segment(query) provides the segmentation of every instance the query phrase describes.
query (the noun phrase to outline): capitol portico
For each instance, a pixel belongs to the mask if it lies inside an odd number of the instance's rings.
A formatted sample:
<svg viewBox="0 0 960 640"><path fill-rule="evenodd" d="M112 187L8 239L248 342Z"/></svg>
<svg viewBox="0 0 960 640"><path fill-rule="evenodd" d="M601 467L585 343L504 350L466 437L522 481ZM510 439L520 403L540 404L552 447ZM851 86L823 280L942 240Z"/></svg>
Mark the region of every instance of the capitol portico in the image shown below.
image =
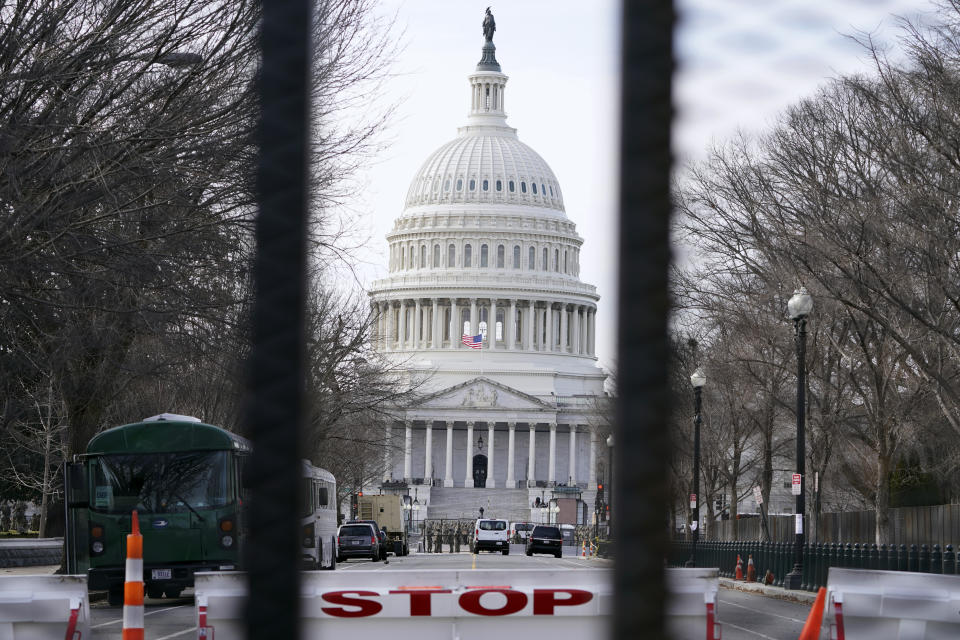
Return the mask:
<svg viewBox="0 0 960 640"><path fill-rule="evenodd" d="M402 411L401 420L388 428L389 446L384 463L385 487L402 487L426 506L426 518L476 516L474 506L493 507L489 515L536 521L539 514L530 505L541 501L562 506L561 521L587 523L597 487L598 442L594 430L605 377L595 359L597 295L595 287L579 280L582 239L565 211L560 184L547 163L506 124L506 77L496 59L491 31L486 27L481 59L469 79L467 122L454 138L429 156L412 180L403 212L388 235L389 275L373 284L370 293L376 331L373 337L375 348L414 378L426 379L424 396ZM483 335L481 350L466 345L463 336ZM483 488L485 493L464 493Z"/></svg>

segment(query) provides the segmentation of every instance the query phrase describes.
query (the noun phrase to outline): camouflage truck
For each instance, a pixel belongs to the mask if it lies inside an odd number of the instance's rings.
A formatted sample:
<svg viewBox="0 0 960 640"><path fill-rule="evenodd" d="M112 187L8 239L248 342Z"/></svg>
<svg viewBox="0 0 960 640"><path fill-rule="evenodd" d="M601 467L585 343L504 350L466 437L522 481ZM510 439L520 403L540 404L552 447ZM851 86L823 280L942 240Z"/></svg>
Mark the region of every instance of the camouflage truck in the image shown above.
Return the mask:
<svg viewBox="0 0 960 640"><path fill-rule="evenodd" d="M381 529L386 529L388 541L388 549L398 556L408 555L409 551L401 496L393 494L394 495L363 495L358 498L358 520L375 520Z"/></svg>

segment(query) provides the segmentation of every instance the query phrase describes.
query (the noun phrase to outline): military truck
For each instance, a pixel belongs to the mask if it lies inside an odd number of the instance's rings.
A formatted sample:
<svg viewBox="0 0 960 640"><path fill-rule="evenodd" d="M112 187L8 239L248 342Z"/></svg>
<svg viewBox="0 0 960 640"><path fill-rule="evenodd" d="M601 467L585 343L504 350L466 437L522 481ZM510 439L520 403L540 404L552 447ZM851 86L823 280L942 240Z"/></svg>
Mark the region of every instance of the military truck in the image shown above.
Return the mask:
<svg viewBox="0 0 960 640"><path fill-rule="evenodd" d="M404 517L404 510L402 504L402 497L394 494L387 495L363 495L358 498L358 520L375 520L381 529L386 529L388 541L388 549L398 556L408 555L409 549Z"/></svg>

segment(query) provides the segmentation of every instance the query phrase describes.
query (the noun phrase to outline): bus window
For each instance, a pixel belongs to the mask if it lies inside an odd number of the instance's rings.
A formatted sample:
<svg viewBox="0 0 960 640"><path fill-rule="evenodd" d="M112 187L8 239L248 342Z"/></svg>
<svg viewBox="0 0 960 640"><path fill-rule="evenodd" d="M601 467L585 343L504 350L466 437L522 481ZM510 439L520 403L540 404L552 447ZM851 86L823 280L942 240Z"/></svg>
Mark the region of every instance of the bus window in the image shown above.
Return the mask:
<svg viewBox="0 0 960 640"><path fill-rule="evenodd" d="M94 462L94 483L91 494L93 510L108 513L127 513L134 509L150 513L173 513L190 511L194 509L224 506L228 503L227 453L223 451L132 454L115 454L99 456Z"/></svg>
<svg viewBox="0 0 960 640"><path fill-rule="evenodd" d="M317 503L319 507L324 508L328 508L328 490L326 486L320 486L318 489L318 496Z"/></svg>

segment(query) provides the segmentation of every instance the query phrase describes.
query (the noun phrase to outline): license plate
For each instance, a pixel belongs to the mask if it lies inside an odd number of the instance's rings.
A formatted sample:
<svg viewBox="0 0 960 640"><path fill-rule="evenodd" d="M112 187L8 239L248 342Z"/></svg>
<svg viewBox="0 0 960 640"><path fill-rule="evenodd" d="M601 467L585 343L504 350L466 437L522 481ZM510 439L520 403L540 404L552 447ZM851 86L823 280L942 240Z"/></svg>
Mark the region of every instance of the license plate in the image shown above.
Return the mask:
<svg viewBox="0 0 960 640"><path fill-rule="evenodd" d="M498 545L502 545L502 541L497 541L496 545L497 544Z"/></svg>
<svg viewBox="0 0 960 640"><path fill-rule="evenodd" d="M361 545L363 541L355 540L351 542L353 543L351 544L356 545Z"/></svg>
<svg viewBox="0 0 960 640"><path fill-rule="evenodd" d="M168 580L172 578L172 569L153 569L151 573L152 580Z"/></svg>

